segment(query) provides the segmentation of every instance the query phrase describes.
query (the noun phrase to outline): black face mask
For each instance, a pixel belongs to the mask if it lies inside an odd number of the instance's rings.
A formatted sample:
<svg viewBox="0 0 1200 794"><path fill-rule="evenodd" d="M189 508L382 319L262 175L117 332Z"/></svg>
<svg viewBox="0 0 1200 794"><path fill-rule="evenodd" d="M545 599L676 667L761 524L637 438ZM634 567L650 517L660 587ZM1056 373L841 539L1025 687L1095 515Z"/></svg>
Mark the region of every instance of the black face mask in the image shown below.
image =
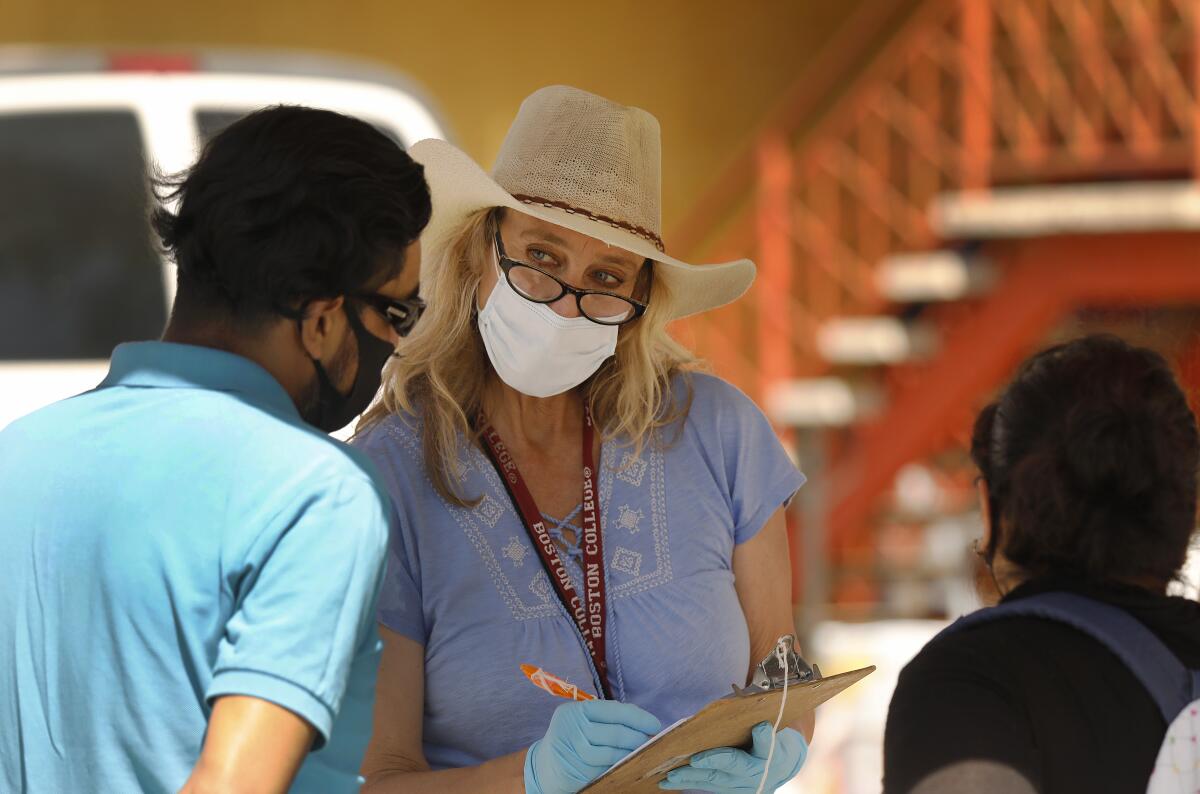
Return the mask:
<svg viewBox="0 0 1200 794"><path fill-rule="evenodd" d="M389 342L379 338L366 329L354 311L344 305L344 309L357 343L357 372L349 393L343 394L337 390L321 362L313 358L319 386L318 400L313 415L304 417L307 422L327 433L331 433L344 427L367 408L378 391L382 380L382 368L395 351L394 346Z"/></svg>

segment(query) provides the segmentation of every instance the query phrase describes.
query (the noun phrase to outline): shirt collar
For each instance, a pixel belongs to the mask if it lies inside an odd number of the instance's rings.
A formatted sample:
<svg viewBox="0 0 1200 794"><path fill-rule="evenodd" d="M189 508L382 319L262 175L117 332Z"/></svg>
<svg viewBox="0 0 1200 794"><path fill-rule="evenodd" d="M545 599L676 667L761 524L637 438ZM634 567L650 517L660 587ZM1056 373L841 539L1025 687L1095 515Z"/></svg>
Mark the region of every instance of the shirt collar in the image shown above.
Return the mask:
<svg viewBox="0 0 1200 794"><path fill-rule="evenodd" d="M113 352L109 373L99 387L124 386L151 388L193 388L235 393L247 403L299 420L299 413L290 396L278 381L261 366L245 357L213 348L162 342L138 342L119 345Z"/></svg>

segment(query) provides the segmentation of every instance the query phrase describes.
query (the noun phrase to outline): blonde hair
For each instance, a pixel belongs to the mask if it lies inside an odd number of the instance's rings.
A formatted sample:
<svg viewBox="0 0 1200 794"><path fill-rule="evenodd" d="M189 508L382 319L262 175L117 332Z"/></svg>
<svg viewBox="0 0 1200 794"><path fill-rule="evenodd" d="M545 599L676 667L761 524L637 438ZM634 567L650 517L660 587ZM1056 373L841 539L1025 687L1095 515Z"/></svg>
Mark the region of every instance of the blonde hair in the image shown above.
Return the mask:
<svg viewBox="0 0 1200 794"><path fill-rule="evenodd" d="M475 500L455 490L461 475L458 448L460 436L479 443L471 422L480 412L491 365L475 324L475 301L483 265L491 258L494 235L504 210L494 207L471 214L435 258L421 289L430 307L385 369L382 398L363 418L360 431L394 414L421 417L425 468L436 490L448 502L468 507ZM615 354L582 386L604 440L629 437L639 453L651 432L685 418L691 403L690 383L684 400L674 400L670 381L678 373L697 364L695 357L667 333L672 296L662 279L655 279L650 271L647 312L620 330Z"/></svg>

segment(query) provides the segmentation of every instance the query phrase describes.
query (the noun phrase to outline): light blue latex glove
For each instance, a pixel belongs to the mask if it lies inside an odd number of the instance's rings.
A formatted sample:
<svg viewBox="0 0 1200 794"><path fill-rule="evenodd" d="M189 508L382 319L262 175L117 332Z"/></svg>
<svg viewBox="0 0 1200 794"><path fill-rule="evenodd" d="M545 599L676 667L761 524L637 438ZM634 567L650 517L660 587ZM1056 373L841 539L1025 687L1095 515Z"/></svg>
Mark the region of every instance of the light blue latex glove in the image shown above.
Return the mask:
<svg viewBox="0 0 1200 794"><path fill-rule="evenodd" d="M532 745L526 755L524 777L526 794L574 794L661 730L659 719L633 704L598 700L564 704L555 710L546 734Z"/></svg>
<svg viewBox="0 0 1200 794"><path fill-rule="evenodd" d="M728 747L709 750L693 756L689 765L672 771L659 787L666 790L681 790L692 789L721 794L736 792L754 794L758 789L764 773L772 735L772 723L762 722L752 730L753 748L751 753ZM778 733L764 792L772 792L796 775L804 764L809 749L803 734L787 727Z"/></svg>

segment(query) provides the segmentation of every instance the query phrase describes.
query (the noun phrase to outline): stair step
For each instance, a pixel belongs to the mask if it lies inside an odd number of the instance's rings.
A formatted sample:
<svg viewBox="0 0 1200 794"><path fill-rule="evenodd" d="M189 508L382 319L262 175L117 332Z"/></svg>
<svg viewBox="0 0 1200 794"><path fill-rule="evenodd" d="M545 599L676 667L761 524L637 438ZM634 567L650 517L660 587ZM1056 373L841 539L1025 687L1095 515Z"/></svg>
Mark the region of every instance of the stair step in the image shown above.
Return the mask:
<svg viewBox="0 0 1200 794"><path fill-rule="evenodd" d="M880 263L876 277L879 290L886 298L895 303L949 302L979 295L988 292L996 282L996 272L990 261L980 255L968 255L955 251L942 250L925 252L900 254L889 257Z"/></svg>
<svg viewBox="0 0 1200 794"><path fill-rule="evenodd" d="M895 317L882 316L840 318L827 322L817 332L817 347L821 354L830 364L852 366L872 366L896 364L930 358L937 350L937 332L932 326L922 323L909 323Z"/></svg>
<svg viewBox="0 0 1200 794"><path fill-rule="evenodd" d="M765 404L769 416L778 425L792 427L841 427L849 425L877 412L882 405L882 395L878 390L852 383L845 379L836 377L797 379L777 383L767 394Z"/></svg>
<svg viewBox="0 0 1200 794"><path fill-rule="evenodd" d="M930 212L932 225L937 235L950 240L973 240L1032 237L1079 233L1086 234L1200 229L1200 185L1189 181L1106 183L1010 188L944 194L933 201Z"/></svg>

